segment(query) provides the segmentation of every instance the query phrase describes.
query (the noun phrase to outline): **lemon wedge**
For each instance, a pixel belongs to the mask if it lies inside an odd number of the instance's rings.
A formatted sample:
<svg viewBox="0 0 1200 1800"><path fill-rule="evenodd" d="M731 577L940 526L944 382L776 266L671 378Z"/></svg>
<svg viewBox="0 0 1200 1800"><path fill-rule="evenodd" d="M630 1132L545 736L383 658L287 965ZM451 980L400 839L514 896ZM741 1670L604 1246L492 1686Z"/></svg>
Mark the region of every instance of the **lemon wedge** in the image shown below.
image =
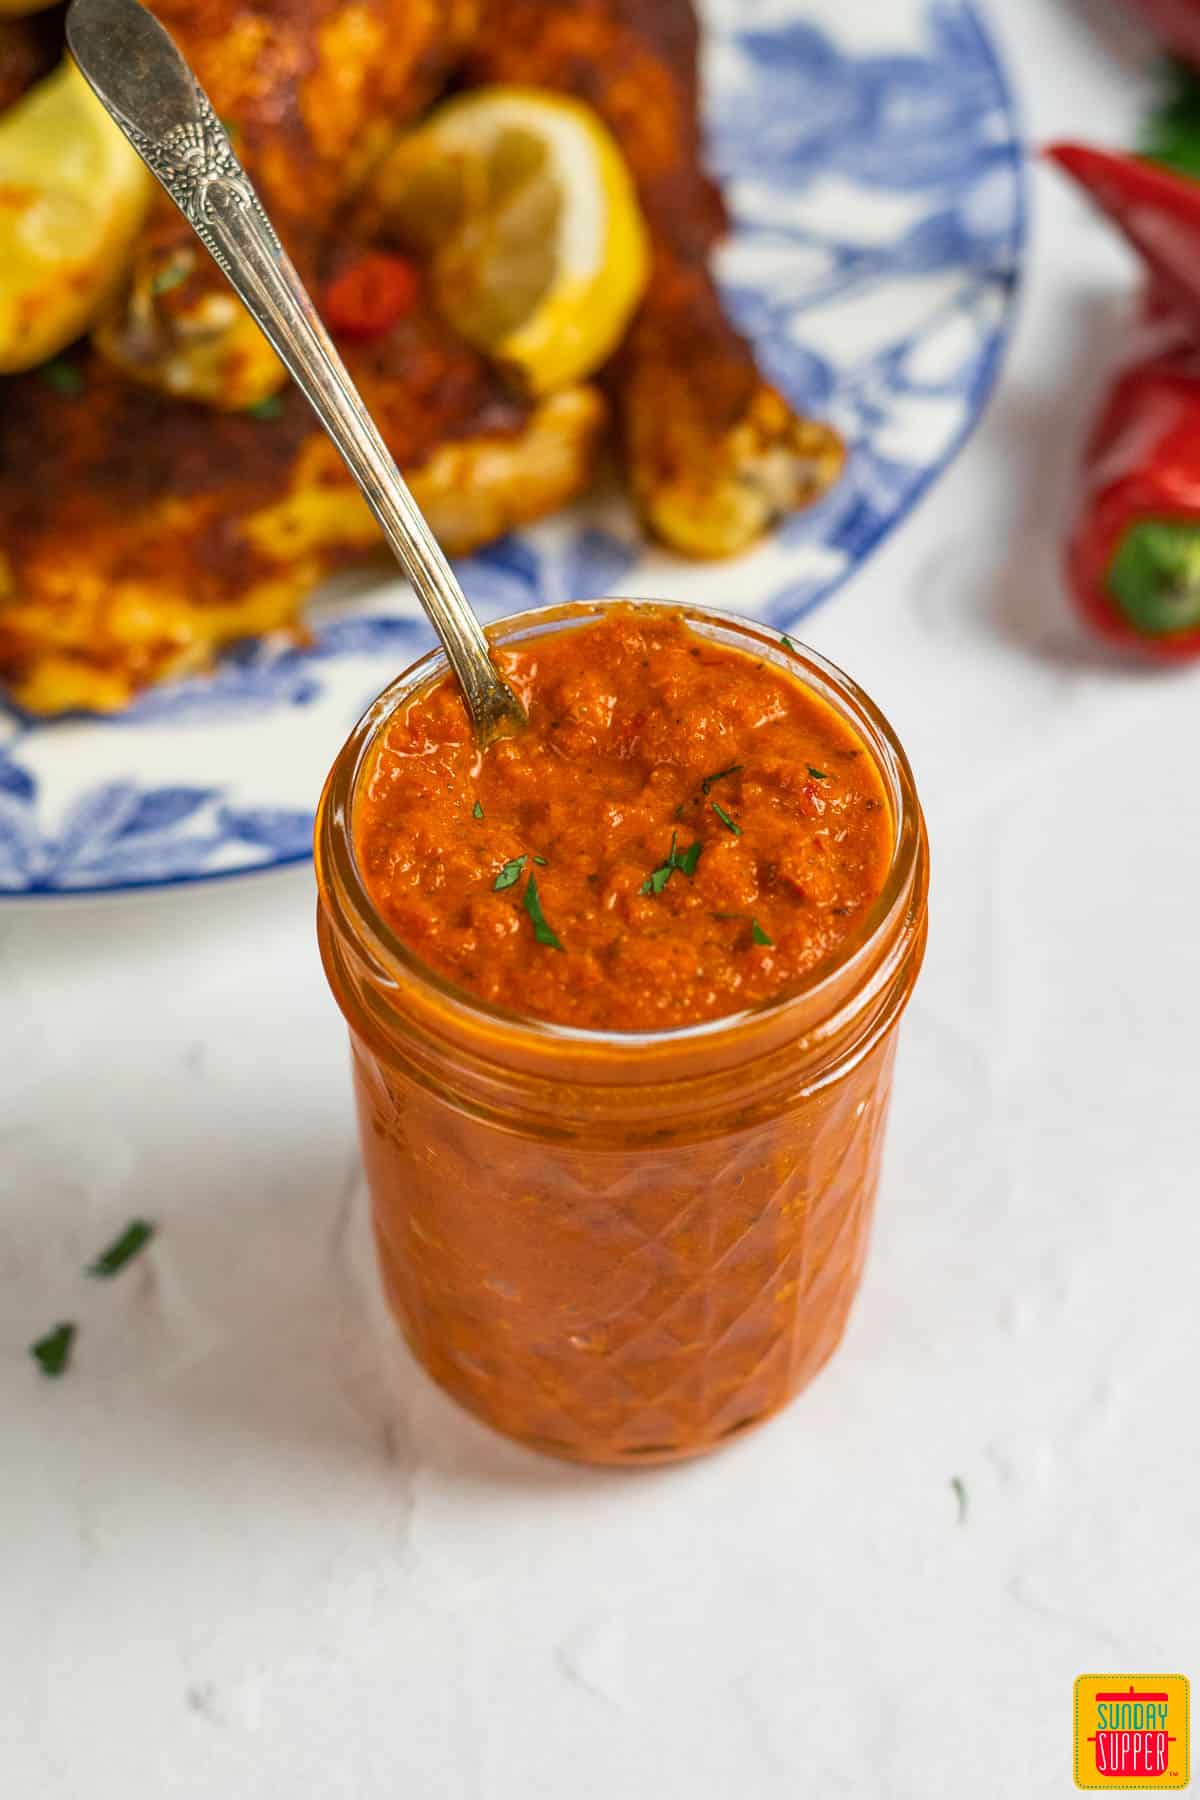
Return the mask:
<svg viewBox="0 0 1200 1800"><path fill-rule="evenodd" d="M372 225L430 251L435 302L463 338L516 371L535 395L558 390L588 375L614 351L645 288L649 264L647 233L629 171L611 132L591 109L578 101L534 88L492 85L449 100L396 146L376 175L366 209Z"/></svg>
<svg viewBox="0 0 1200 1800"><path fill-rule="evenodd" d="M126 273L134 241L144 219L155 187L151 175L68 59L0 118L0 372L23 370L55 354L83 332Z"/></svg>

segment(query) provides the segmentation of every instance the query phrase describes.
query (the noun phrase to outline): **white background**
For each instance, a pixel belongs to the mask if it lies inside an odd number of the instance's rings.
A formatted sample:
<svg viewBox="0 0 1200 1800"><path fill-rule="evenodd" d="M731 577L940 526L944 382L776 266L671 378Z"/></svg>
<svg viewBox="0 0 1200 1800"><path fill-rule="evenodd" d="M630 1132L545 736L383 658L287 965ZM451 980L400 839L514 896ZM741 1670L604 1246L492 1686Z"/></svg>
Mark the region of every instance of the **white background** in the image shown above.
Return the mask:
<svg viewBox="0 0 1200 1800"><path fill-rule="evenodd" d="M789 1796L1039 1798L1070 1793L1071 1681L1079 1671L1200 1672L1200 1449L1195 1431L1200 1247L1200 671L1144 673L1111 660L1070 620L1055 571L1078 440L1119 340L1132 267L1061 183L1039 172L1025 306L999 393L970 448L898 535L812 623L808 636L876 695L912 753L929 818L935 878L928 963L905 1028L874 1251L845 1348L783 1419L706 1463L633 1477L560 1467L507 1445L454 1410L396 1349L375 1295L353 1135L343 1033L313 951L311 873L297 870L171 897L0 910L0 1794L44 1800L622 1800ZM1031 132L1126 141L1144 88L1145 43L1104 1L1008 0L995 9ZM161 1222L153 1250L114 1284L83 1282L79 1266L138 1212ZM70 1378L48 1384L28 1360L27 1343L59 1317L81 1321Z"/></svg>

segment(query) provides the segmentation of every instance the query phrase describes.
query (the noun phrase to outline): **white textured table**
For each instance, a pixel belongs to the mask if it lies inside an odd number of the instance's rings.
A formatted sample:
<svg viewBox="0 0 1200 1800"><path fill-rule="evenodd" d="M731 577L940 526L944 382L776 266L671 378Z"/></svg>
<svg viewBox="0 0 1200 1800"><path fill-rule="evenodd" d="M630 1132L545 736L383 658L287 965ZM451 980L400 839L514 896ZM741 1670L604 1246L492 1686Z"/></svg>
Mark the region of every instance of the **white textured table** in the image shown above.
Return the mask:
<svg viewBox="0 0 1200 1800"><path fill-rule="evenodd" d="M175 899L0 911L0 1557L0 1792L37 1800L648 1800L652 1796L1050 1797L1070 1792L1071 1679L1088 1670L1200 1670L1200 1453L1194 1429L1200 1239L1199 673L1142 675L1105 660L1067 617L1054 562L1080 428L1114 342L1129 266L1064 190L1042 175L1025 312L998 397L969 451L897 537L812 624L811 638L875 693L911 750L929 815L936 871L929 960L905 1030L875 1248L847 1342L832 1366L782 1420L708 1462L631 1477L583 1472L519 1452L460 1415L394 1348L376 1299L354 1146L343 1033L313 954L311 876L264 877ZM1002 25L1033 131L1122 136L1136 108L1138 36L1115 32L1107 6L1006 0ZM163 1225L150 1254L113 1285L81 1282L79 1264L139 1211ZM63 1316L81 1320L80 1350L69 1380L46 1383L26 1356L28 1340Z"/></svg>

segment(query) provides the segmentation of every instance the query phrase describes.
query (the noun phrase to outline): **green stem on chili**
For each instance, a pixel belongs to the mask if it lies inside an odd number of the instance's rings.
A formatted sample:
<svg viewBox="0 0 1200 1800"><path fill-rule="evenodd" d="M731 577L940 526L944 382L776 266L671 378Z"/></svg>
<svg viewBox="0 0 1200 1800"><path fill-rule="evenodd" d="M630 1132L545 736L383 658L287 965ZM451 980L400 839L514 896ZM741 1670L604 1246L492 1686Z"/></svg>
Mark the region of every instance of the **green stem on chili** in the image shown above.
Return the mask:
<svg viewBox="0 0 1200 1800"><path fill-rule="evenodd" d="M1139 154L1177 173L1194 178L1200 177L1200 85L1195 74L1181 61L1169 60L1163 72L1162 93L1141 135Z"/></svg>
<svg viewBox="0 0 1200 1800"><path fill-rule="evenodd" d="M1122 536L1107 573L1108 590L1134 628L1145 635L1159 636L1200 627L1200 525L1171 521L1144 520L1132 525Z"/></svg>

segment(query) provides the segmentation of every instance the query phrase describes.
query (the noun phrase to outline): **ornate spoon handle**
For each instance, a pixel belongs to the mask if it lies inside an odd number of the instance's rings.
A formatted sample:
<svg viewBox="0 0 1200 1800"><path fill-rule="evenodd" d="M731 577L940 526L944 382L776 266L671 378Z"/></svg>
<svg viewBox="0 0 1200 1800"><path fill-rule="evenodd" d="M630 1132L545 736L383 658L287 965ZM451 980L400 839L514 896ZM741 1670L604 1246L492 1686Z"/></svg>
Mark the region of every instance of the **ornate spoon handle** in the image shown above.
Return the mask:
<svg viewBox="0 0 1200 1800"><path fill-rule="evenodd" d="M525 722L520 705L493 665L482 629L362 402L208 100L171 38L137 0L73 0L67 20L67 43L83 75L217 262L305 395L356 480L436 630L464 692L480 740L484 743Z"/></svg>

